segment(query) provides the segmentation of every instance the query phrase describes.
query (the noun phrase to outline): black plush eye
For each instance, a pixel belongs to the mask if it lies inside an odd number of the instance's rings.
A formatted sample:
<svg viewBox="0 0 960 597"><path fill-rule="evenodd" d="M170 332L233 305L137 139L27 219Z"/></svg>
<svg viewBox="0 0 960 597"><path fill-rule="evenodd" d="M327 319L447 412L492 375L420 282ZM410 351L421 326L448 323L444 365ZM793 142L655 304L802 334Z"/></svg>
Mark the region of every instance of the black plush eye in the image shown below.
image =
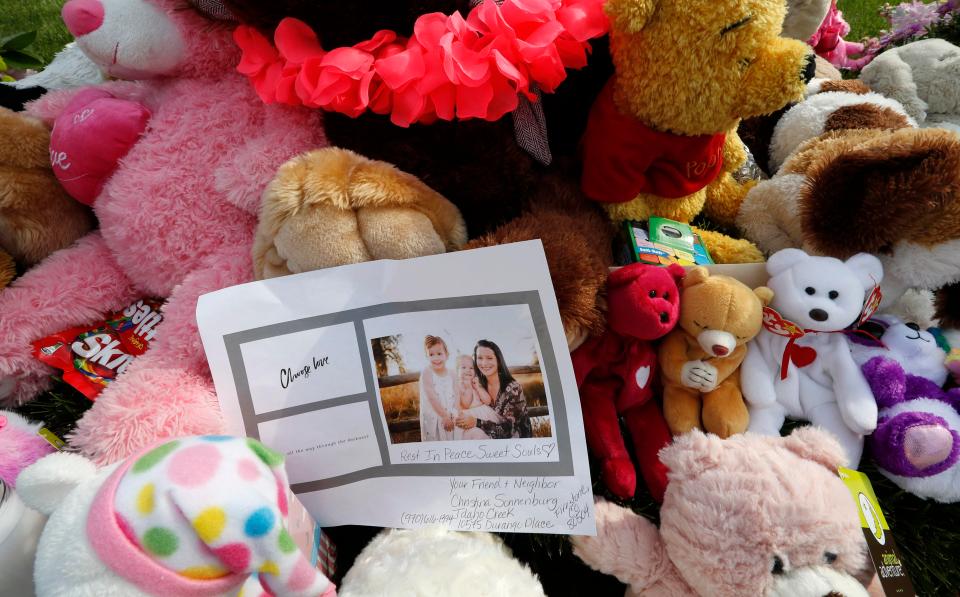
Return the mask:
<svg viewBox="0 0 960 597"><path fill-rule="evenodd" d="M838 558L838 554L834 553L828 551L824 553L824 559L827 564L833 564Z"/></svg>
<svg viewBox="0 0 960 597"><path fill-rule="evenodd" d="M772 568L771 573L775 575L780 575L784 574L785 570L785 566L783 561L780 556L774 556Z"/></svg>
<svg viewBox="0 0 960 597"><path fill-rule="evenodd" d="M650 290L648 294L650 298L656 298L657 294L655 290Z"/></svg>
<svg viewBox="0 0 960 597"><path fill-rule="evenodd" d="M811 287L807 287L806 286L805 291L808 295L812 295L816 292L815 288Z"/></svg>
<svg viewBox="0 0 960 597"><path fill-rule="evenodd" d="M669 300L669 292L665 292L663 295L663 299L665 300Z"/></svg>
<svg viewBox="0 0 960 597"><path fill-rule="evenodd" d="M832 300L836 300L839 296L839 292L834 290L833 290L828 293L828 297Z"/></svg>
<svg viewBox="0 0 960 597"><path fill-rule="evenodd" d="M915 331L919 331L920 330L920 326L918 324L910 322L905 324L907 327Z"/></svg>

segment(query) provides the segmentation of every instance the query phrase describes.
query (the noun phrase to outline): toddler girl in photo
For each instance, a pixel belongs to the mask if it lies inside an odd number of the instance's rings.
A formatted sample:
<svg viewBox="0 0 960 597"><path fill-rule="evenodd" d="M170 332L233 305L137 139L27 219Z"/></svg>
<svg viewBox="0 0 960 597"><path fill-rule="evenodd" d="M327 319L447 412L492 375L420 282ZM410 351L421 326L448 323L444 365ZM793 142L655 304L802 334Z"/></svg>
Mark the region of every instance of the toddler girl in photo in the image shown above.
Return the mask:
<svg viewBox="0 0 960 597"><path fill-rule="evenodd" d="M420 403L419 407L421 436L421 441L447 441L455 439L455 418L459 407L453 374L446 366L449 354L445 341L440 337L429 335L424 339L424 347L430 364L421 372L419 384Z"/></svg>
<svg viewBox="0 0 960 597"><path fill-rule="evenodd" d="M473 358L469 355L461 355L456 359L458 380L457 389L457 405L461 415L468 415L483 420L500 423L500 417L492 407L494 400L481 386L476 376ZM476 427L466 430L457 427L454 431L454 439L490 439L485 433Z"/></svg>

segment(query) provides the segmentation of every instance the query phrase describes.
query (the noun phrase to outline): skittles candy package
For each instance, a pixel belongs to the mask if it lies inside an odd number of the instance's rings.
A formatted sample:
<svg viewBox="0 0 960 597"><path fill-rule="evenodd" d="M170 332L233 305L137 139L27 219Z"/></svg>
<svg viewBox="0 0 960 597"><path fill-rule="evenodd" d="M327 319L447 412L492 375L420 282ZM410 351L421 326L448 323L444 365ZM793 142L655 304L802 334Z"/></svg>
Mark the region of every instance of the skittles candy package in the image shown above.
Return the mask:
<svg viewBox="0 0 960 597"><path fill-rule="evenodd" d="M79 326L62 331L33 342L34 356L42 362L63 371L63 380L92 400L136 358L147 350L156 333L156 327L162 320L160 309L162 302L156 299L142 299L132 304L122 311L110 314L105 320L91 325Z"/></svg>

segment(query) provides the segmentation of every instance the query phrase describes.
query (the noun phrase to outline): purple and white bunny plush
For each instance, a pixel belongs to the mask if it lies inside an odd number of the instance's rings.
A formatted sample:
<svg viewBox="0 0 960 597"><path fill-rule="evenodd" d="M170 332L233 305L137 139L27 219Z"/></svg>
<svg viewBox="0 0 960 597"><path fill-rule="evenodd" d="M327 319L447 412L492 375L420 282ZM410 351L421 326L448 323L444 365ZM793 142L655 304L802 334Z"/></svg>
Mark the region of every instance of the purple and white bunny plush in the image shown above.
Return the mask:
<svg viewBox="0 0 960 597"><path fill-rule="evenodd" d="M874 394L879 410L878 427L866 442L878 469L900 487L920 497L947 503L960 501L960 389L945 391L941 387L947 376L944 351L938 347L933 336L912 323L905 323L894 317L882 315L872 318L861 327L884 345L859 336L851 342L851 350Z"/></svg>

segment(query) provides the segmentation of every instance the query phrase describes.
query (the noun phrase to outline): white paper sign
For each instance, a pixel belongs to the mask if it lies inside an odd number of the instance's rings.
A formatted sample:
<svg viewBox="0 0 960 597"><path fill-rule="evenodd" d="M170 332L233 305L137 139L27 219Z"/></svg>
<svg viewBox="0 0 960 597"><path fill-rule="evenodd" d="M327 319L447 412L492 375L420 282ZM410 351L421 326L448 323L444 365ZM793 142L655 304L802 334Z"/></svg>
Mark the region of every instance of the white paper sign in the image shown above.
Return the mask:
<svg viewBox="0 0 960 597"><path fill-rule="evenodd" d="M440 524L458 530L594 535L595 529L592 492L578 391L541 242L534 241L408 260L368 262L228 288L200 297L197 318L221 406L232 433L255 437L286 455L286 466L294 492L322 526L353 524L408 528Z"/></svg>

